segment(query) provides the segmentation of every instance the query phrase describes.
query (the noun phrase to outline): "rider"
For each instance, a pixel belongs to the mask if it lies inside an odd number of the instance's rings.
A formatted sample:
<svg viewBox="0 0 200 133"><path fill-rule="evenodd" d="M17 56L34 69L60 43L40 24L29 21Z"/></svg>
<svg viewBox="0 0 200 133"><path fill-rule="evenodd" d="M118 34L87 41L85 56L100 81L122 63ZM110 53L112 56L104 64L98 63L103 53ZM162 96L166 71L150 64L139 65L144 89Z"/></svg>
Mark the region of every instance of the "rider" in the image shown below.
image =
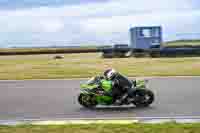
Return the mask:
<svg viewBox="0 0 200 133"><path fill-rule="evenodd" d="M104 73L104 75L107 80L111 80L113 85L112 90L112 94L111 94L113 97L114 103L121 105L123 102L123 101L128 95L133 85L133 84L129 79L118 72L114 69L107 69Z"/></svg>

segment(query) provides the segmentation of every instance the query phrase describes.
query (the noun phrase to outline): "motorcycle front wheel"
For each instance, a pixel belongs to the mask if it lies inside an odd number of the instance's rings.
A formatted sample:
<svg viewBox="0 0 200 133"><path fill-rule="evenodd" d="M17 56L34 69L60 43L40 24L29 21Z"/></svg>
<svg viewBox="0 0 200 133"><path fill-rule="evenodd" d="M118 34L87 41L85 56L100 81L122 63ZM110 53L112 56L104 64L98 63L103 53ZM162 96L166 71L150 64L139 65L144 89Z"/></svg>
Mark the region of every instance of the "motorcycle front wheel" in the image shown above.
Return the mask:
<svg viewBox="0 0 200 133"><path fill-rule="evenodd" d="M97 104L96 99L93 95L81 93L80 95L79 93L78 100L79 104L87 108L94 108Z"/></svg>

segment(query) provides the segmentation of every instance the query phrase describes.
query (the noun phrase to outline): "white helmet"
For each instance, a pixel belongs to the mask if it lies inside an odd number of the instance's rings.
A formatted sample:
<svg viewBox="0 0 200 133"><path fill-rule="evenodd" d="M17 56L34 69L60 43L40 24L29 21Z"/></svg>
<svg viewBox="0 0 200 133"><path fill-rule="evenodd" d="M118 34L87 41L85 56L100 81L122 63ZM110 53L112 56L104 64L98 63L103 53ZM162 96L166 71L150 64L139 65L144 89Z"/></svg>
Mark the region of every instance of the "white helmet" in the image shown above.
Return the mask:
<svg viewBox="0 0 200 133"><path fill-rule="evenodd" d="M104 76L108 79L112 79L116 74L117 73L115 69L109 69L104 72Z"/></svg>

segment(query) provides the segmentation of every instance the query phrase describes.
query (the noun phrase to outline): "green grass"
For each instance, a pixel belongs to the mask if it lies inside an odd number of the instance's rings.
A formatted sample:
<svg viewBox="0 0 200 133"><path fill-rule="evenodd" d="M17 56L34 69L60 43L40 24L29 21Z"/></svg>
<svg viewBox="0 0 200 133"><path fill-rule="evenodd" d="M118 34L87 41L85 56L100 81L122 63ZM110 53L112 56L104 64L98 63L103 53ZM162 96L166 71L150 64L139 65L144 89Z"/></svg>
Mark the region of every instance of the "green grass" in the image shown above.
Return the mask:
<svg viewBox="0 0 200 133"><path fill-rule="evenodd" d="M53 125L49 126L5 126L0 126L0 132L3 133L115 133L119 132L130 133L199 133L200 131L200 124L181 124L169 123L167 124L142 124L122 125L107 125L103 124L93 125L67 125L57 126Z"/></svg>
<svg viewBox="0 0 200 133"><path fill-rule="evenodd" d="M18 79L16 80L23 79L49 79L72 78L84 78L100 74L107 68L111 67L116 69L122 73L131 76L180 76L184 75L189 76L200 76L200 57L171 58L123 58L105 59L101 58L101 53L86 53L84 54L63 54L65 59L56 60L52 58L56 55L26 55L4 56L0 56L0 79Z"/></svg>
<svg viewBox="0 0 200 133"><path fill-rule="evenodd" d="M176 41L171 41L164 44L164 46L199 46L200 44L200 40L178 40Z"/></svg>

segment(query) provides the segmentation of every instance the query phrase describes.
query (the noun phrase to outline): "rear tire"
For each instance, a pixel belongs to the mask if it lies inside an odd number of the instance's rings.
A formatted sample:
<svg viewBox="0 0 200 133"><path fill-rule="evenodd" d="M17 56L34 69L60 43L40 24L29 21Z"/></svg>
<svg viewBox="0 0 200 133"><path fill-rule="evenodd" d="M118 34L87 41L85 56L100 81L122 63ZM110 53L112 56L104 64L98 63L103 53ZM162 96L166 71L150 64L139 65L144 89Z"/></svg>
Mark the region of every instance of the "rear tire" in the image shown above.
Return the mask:
<svg viewBox="0 0 200 133"><path fill-rule="evenodd" d="M147 89L139 89L134 92L134 97L135 99L133 103L136 107L147 107L151 104L153 103L154 99L154 95L152 91Z"/></svg>

